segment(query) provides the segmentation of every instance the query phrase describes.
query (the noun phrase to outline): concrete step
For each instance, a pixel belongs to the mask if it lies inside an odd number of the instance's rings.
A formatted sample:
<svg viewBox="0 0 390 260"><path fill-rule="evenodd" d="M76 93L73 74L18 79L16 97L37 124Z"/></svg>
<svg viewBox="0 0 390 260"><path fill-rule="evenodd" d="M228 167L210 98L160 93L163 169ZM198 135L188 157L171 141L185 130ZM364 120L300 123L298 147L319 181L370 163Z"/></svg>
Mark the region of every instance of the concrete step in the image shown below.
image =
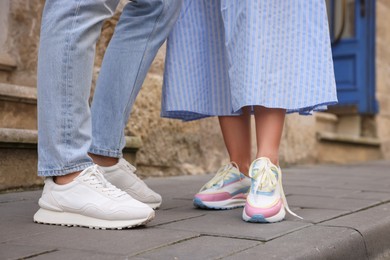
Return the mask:
<svg viewBox="0 0 390 260"><path fill-rule="evenodd" d="M337 115L329 113L316 113L317 160L320 163L351 163L356 162L382 159L381 144L379 138L375 137L376 133L376 129L365 125L370 125L370 121L367 119L359 115Z"/></svg>
<svg viewBox="0 0 390 260"><path fill-rule="evenodd" d="M16 70L17 66L16 61L10 56L6 53L1 53L0 56L0 71L5 72L10 72Z"/></svg>
<svg viewBox="0 0 390 260"><path fill-rule="evenodd" d="M318 132L317 135L318 144L317 145L317 159L319 163L331 163L344 164L357 162L361 162L373 160L379 160L384 158L381 151L380 141L378 138L366 137L356 137L349 135L327 132Z"/></svg>
<svg viewBox="0 0 390 260"><path fill-rule="evenodd" d="M37 129L37 111L36 107L37 101L37 93L36 88L2 83L0 83L0 127L7 128L30 129Z"/></svg>
<svg viewBox="0 0 390 260"><path fill-rule="evenodd" d="M6 128L0 128L0 191L4 190L22 188L31 188L35 186L39 186L43 184L43 179L37 176L37 130ZM134 164L135 162L136 153L142 145L142 141L139 137L133 136L126 136L126 145L124 149L124 158Z"/></svg>

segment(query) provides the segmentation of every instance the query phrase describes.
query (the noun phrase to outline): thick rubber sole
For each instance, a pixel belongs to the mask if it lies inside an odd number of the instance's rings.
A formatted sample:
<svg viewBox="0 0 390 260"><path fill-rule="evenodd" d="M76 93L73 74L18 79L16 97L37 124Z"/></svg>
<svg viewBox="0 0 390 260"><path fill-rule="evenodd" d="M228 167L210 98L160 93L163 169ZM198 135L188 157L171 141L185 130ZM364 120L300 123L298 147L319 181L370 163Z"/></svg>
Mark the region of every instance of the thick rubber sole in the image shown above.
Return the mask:
<svg viewBox="0 0 390 260"><path fill-rule="evenodd" d="M67 226L74 226L87 227L93 229L124 229L131 228L146 224L156 217L154 211L147 217L142 219L124 220L115 220L113 221L94 218L74 213L64 212L57 212L44 209L40 208L35 214L33 218L35 223L45 224Z"/></svg>
<svg viewBox="0 0 390 260"><path fill-rule="evenodd" d="M233 209L235 208L244 207L245 205L246 200L244 199L239 199L229 200L214 202L207 202L203 201L198 198L195 198L193 201L193 205L198 208L204 209L223 210Z"/></svg>
<svg viewBox="0 0 390 260"><path fill-rule="evenodd" d="M242 215L242 219L247 222L258 223L273 223L282 221L284 218L286 213L284 207L282 207L280 211L275 215L271 217L265 218L261 215L248 216L245 211L245 208L243 211Z"/></svg>

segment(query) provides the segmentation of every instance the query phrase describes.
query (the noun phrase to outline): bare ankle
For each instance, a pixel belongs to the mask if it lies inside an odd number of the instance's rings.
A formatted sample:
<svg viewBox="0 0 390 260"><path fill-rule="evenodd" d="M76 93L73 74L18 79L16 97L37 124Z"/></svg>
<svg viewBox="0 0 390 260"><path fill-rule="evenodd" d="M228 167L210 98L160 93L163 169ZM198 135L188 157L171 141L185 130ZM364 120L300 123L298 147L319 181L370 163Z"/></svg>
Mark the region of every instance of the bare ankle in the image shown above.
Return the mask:
<svg viewBox="0 0 390 260"><path fill-rule="evenodd" d="M269 159L274 165L279 165L279 157L278 153L266 153L268 152L264 153L258 152L256 156L256 158L265 157Z"/></svg>
<svg viewBox="0 0 390 260"><path fill-rule="evenodd" d="M105 156L89 153L89 156L93 159L94 163L98 164L99 166L108 167L113 166L117 164L119 159L117 158Z"/></svg>
<svg viewBox="0 0 390 260"><path fill-rule="evenodd" d="M76 172L61 176L54 176L53 179L54 182L59 185L64 185L69 183L73 181L81 172L82 171L77 171L79 172Z"/></svg>

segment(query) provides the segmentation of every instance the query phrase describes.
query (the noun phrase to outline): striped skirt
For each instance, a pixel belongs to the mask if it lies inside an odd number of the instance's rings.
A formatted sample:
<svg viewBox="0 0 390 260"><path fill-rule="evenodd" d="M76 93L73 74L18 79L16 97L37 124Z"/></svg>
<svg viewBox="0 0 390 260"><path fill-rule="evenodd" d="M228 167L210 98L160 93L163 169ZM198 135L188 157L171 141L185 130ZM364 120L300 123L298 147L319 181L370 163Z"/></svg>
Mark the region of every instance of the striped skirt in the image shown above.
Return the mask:
<svg viewBox="0 0 390 260"><path fill-rule="evenodd" d="M337 99L325 1L320 0L184 0L183 7L178 21L168 39L162 100L162 116L187 121L213 116L240 115L244 106L263 106L271 108L285 108L287 113L296 112L303 114L310 114L314 111L324 110L329 105L337 103Z"/></svg>

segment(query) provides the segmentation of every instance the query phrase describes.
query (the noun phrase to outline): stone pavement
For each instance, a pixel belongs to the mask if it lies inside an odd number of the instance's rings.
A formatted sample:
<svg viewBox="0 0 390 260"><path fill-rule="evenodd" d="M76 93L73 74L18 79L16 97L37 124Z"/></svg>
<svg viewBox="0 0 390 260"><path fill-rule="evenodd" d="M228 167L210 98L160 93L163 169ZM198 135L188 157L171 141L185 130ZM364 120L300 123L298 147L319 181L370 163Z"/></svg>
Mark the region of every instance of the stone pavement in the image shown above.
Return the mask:
<svg viewBox="0 0 390 260"><path fill-rule="evenodd" d="M117 231L109 230L94 230L86 228L43 225L32 223L32 216L38 208L37 203L41 191L34 191L0 194L0 259L222 259L386 259L390 259L390 160L345 166L324 165L294 167L284 170L284 187L291 208L305 219L300 220L290 216L283 222L272 224L250 224L241 220L242 209L222 211L199 210L192 207L192 196L212 175L174 177L150 179L146 181L151 187L162 194L164 199L163 206L157 212L156 219L144 227Z"/></svg>

